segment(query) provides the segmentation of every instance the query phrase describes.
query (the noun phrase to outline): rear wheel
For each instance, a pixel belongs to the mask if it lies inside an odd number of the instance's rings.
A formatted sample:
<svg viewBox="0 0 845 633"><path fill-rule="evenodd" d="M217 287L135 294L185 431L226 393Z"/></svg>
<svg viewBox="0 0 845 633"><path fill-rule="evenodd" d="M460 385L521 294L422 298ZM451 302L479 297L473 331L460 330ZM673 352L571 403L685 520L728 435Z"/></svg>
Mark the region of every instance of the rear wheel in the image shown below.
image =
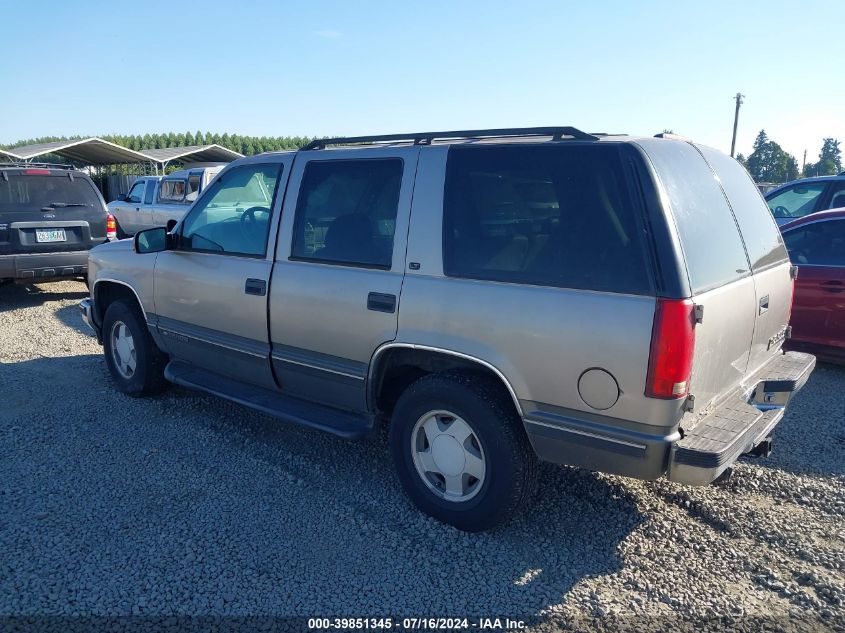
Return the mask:
<svg viewBox="0 0 845 633"><path fill-rule="evenodd" d="M535 484L536 459L512 404L492 382L482 377L458 374L436 374L421 378L410 386L397 402L390 428L390 445L399 478L406 492L419 509L437 519L466 531L481 531L492 527L513 515L530 496Z"/></svg>
<svg viewBox="0 0 845 633"><path fill-rule="evenodd" d="M160 391L167 385L163 373L168 358L157 347L150 334L139 308L122 300L116 300L107 307L103 323L103 341L106 364L119 390L129 395L138 396L152 394Z"/></svg>

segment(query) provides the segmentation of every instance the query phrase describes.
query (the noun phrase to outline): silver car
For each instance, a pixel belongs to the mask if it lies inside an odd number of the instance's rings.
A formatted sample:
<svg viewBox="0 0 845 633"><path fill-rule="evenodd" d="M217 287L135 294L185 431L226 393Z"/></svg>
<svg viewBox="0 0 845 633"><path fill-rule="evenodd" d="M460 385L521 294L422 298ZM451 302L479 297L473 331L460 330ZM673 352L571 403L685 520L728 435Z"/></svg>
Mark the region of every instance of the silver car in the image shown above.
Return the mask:
<svg viewBox="0 0 845 633"><path fill-rule="evenodd" d="M182 219L203 188L207 187L226 165L198 166L173 172L165 176L143 176L134 181L128 193L109 203L108 210L115 217L117 236L122 239L133 235L142 230L155 227L166 226L168 222L176 222Z"/></svg>
<svg viewBox="0 0 845 633"><path fill-rule="evenodd" d="M663 478L697 486L716 480L741 454L768 454L771 432L816 364L813 355L781 351L788 329L794 273L774 220L744 168L721 152L679 139L595 135L564 127L443 132L316 141L299 151L247 157L230 165L201 195L188 214L170 233L159 227L93 250L90 256L91 297L80 304L83 315L103 343L106 362L117 389L136 396L156 392L168 381L221 396L281 419L350 438L361 438L388 424L393 463L408 495L422 511L464 530L484 530L513 515L531 494L540 460L645 479Z"/></svg>

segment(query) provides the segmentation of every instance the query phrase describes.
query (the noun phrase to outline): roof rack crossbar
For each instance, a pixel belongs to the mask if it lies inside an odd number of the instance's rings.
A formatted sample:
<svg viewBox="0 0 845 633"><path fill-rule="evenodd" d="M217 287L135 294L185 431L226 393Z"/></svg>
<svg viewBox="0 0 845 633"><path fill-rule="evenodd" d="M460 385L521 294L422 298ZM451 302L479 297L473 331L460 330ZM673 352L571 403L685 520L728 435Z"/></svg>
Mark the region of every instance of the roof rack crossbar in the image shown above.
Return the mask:
<svg viewBox="0 0 845 633"><path fill-rule="evenodd" d="M41 163L17 161L0 161L0 167L12 167L35 168L50 168L55 169L78 170L75 166L68 164L46 163Z"/></svg>
<svg viewBox="0 0 845 633"><path fill-rule="evenodd" d="M568 126L562 127L544 127L510 128L432 132L351 137L344 137L321 139L316 139L304 146L301 150L315 150L324 149L330 145L342 145L372 143L382 143L394 141L412 141L416 145L426 145L437 139L455 139L498 138L532 136L551 136L553 140L562 140L564 136L579 140L599 140L598 136L584 132L574 127Z"/></svg>

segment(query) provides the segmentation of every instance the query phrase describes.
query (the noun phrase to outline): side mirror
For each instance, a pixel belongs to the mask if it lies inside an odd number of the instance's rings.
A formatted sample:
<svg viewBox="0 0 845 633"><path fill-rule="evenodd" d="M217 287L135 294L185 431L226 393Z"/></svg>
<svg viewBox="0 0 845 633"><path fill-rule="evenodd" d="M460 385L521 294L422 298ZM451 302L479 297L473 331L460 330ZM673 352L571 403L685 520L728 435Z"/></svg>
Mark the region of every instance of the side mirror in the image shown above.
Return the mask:
<svg viewBox="0 0 845 633"><path fill-rule="evenodd" d="M137 253L142 254L162 252L167 249L168 242L167 235L167 231L163 226L154 228L143 230L135 234L134 239L134 249Z"/></svg>
<svg viewBox="0 0 845 633"><path fill-rule="evenodd" d="M119 194L117 197L117 201L126 201L127 199L127 195L125 194Z"/></svg>
<svg viewBox="0 0 845 633"><path fill-rule="evenodd" d="M171 219L167 221L166 226L166 230L169 234L174 229L178 222L174 219Z"/></svg>

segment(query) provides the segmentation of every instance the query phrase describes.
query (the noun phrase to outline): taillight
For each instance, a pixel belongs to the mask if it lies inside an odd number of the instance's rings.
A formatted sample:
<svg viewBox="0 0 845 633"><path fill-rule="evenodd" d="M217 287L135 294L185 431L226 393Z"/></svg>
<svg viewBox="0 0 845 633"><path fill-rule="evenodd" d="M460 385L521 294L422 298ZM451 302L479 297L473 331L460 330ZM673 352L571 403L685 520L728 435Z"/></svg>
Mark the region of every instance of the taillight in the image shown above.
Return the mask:
<svg viewBox="0 0 845 633"><path fill-rule="evenodd" d="M50 175L50 169L44 169L30 168L23 170L23 175Z"/></svg>
<svg viewBox="0 0 845 633"><path fill-rule="evenodd" d="M107 240L113 240L117 239L116 219L113 215L109 214L107 216L106 224Z"/></svg>
<svg viewBox="0 0 845 633"><path fill-rule="evenodd" d="M684 397L688 394L695 342L695 305L690 299L676 300L660 298L657 302L653 325L645 396L666 399L676 399Z"/></svg>

